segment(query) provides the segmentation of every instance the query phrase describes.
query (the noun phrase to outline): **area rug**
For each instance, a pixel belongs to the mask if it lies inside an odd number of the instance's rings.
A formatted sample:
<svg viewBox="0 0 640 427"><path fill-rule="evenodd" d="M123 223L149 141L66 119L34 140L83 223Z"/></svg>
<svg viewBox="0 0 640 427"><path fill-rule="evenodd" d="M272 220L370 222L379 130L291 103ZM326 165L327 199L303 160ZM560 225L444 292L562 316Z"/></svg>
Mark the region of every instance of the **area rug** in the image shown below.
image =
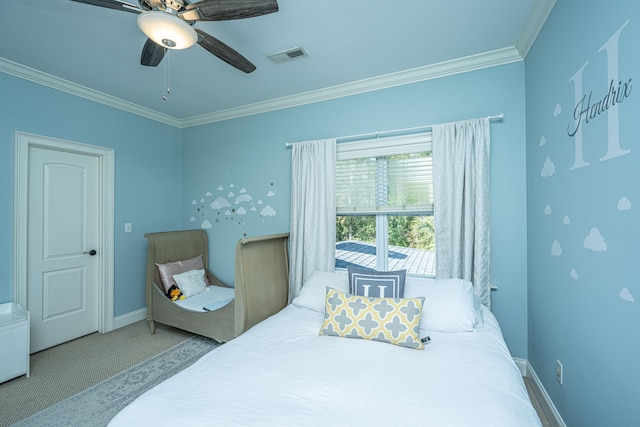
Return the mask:
<svg viewBox="0 0 640 427"><path fill-rule="evenodd" d="M13 427L46 426L105 426L118 412L144 392L192 364L205 354L221 344L205 337L195 336L139 364L31 416L13 425Z"/></svg>

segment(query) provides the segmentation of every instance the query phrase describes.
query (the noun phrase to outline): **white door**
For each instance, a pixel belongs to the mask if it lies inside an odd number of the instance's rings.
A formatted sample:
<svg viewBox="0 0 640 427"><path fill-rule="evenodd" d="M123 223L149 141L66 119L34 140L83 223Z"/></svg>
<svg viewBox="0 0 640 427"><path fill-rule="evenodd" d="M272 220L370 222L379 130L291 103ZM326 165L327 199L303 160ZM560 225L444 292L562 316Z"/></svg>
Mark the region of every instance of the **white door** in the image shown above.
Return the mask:
<svg viewBox="0 0 640 427"><path fill-rule="evenodd" d="M27 305L31 315L31 349L32 353L99 330L99 253L93 252L99 248L100 205L99 196L99 159L94 156L36 147L29 147L27 242Z"/></svg>

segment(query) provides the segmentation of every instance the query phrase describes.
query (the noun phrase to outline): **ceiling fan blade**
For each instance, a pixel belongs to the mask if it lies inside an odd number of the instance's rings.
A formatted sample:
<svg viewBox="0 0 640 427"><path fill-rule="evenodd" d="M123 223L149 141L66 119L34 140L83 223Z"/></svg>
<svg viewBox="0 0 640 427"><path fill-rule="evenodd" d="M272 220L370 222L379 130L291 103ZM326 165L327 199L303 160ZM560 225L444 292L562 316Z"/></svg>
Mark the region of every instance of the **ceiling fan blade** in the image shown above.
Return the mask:
<svg viewBox="0 0 640 427"><path fill-rule="evenodd" d="M111 9L125 11L138 14L142 12L139 7L129 3L125 3L115 0L70 0L75 2L98 6Z"/></svg>
<svg viewBox="0 0 640 427"><path fill-rule="evenodd" d="M261 16L279 11L277 0L204 0L187 5L185 11L178 13L183 19L190 21L216 21L240 19Z"/></svg>
<svg viewBox="0 0 640 427"><path fill-rule="evenodd" d="M199 44L208 51L234 67L246 73L252 73L256 68L254 64L253 64L232 48L210 35L198 29L195 29L199 36L198 39L198 44Z"/></svg>
<svg viewBox="0 0 640 427"><path fill-rule="evenodd" d="M157 44L150 39L147 39L143 48L141 55L141 65L148 66L157 66L162 60L165 54L165 48Z"/></svg>

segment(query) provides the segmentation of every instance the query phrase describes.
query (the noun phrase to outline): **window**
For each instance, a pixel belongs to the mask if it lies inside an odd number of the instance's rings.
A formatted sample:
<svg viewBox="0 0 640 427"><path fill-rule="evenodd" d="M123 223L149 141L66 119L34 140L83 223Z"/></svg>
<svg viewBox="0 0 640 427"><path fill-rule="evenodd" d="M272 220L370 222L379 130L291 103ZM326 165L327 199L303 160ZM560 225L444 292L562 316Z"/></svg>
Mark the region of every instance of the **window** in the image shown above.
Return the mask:
<svg viewBox="0 0 640 427"><path fill-rule="evenodd" d="M336 193L337 216L336 221L336 269L355 265L382 270L406 269L410 274L435 276L435 239L433 223L433 192L432 177L431 132L407 136L393 137L337 144Z"/></svg>

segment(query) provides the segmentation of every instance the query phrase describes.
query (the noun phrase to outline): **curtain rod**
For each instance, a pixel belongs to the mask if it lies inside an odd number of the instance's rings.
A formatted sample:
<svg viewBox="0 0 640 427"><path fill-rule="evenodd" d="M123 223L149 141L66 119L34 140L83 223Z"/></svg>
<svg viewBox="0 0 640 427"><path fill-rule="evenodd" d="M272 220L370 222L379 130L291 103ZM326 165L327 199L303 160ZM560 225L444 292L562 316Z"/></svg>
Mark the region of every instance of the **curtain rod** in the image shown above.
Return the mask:
<svg viewBox="0 0 640 427"><path fill-rule="evenodd" d="M435 125L425 125L427 126L422 126L407 128L392 130L382 131L359 134L337 137L336 140L342 140L375 136L378 137L385 134L396 133L400 133L414 131L431 129ZM486 117L491 121L501 121L504 117L504 113L496 115ZM288 148L290 147L295 143L287 143L284 145Z"/></svg>

